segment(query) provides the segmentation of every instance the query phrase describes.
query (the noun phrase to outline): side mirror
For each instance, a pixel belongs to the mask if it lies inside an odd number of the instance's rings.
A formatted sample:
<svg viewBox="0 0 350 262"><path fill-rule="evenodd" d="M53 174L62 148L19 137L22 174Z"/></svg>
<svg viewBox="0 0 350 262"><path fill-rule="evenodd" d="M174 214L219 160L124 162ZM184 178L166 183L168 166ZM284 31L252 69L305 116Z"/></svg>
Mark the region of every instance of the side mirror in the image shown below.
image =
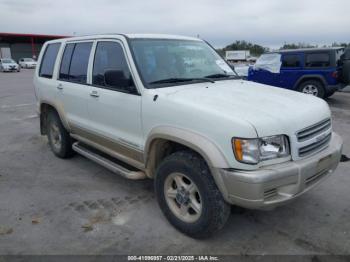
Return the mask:
<svg viewBox="0 0 350 262"><path fill-rule="evenodd" d="M128 92L134 92L135 90L134 84L132 78L129 78L125 77L124 72L120 70L106 70L104 74L104 80L107 87L115 88L127 91Z"/></svg>

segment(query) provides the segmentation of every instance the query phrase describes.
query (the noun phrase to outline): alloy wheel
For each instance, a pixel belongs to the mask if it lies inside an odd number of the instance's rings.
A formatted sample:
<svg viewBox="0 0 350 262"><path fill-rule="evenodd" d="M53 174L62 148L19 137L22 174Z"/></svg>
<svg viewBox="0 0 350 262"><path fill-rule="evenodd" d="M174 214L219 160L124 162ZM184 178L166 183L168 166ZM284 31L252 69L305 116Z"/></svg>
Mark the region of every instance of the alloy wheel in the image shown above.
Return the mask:
<svg viewBox="0 0 350 262"><path fill-rule="evenodd" d="M302 90L302 93L309 94L314 96L318 96L318 92L319 94L317 86L311 84L307 84L309 85L304 86Z"/></svg>
<svg viewBox="0 0 350 262"><path fill-rule="evenodd" d="M166 201L170 209L176 217L183 221L187 223L193 223L197 221L201 215L203 207L202 204L202 199L199 192L198 188L194 182L185 175L181 173L171 173L166 179L164 185L164 192Z"/></svg>

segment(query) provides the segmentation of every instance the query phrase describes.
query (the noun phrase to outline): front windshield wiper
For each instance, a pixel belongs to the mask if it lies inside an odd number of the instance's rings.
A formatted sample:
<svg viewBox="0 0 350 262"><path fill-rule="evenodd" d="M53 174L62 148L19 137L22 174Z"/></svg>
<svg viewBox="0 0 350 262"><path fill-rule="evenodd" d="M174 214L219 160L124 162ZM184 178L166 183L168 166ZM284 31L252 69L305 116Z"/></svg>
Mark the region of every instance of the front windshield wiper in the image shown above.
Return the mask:
<svg viewBox="0 0 350 262"><path fill-rule="evenodd" d="M203 78L171 78L163 79L151 82L148 84L154 84L171 83L183 82L194 81L199 81L215 83L216 82L211 79L205 77Z"/></svg>
<svg viewBox="0 0 350 262"><path fill-rule="evenodd" d="M221 73L216 73L218 74L214 74L205 76L205 78L239 78L239 76L231 75L229 75Z"/></svg>

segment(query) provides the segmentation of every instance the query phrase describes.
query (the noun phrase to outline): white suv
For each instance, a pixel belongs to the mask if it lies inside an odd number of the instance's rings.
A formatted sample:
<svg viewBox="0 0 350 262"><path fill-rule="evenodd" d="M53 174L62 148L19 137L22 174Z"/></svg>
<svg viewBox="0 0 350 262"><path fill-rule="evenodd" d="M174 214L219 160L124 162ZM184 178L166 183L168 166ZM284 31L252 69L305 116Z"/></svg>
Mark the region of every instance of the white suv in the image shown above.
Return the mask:
<svg viewBox="0 0 350 262"><path fill-rule="evenodd" d="M223 227L230 213L230 204L256 209L269 209L293 199L307 191L330 175L337 166L341 155L342 139L332 131L331 116L328 105L321 99L308 95L241 80L211 46L197 38L163 35L125 35L111 34L62 39L48 42L43 47L34 79L42 134L47 136L52 150L58 157L65 158L72 156L74 151L129 179L153 178L157 198L161 209L169 221L180 231L193 237L206 237Z"/></svg>

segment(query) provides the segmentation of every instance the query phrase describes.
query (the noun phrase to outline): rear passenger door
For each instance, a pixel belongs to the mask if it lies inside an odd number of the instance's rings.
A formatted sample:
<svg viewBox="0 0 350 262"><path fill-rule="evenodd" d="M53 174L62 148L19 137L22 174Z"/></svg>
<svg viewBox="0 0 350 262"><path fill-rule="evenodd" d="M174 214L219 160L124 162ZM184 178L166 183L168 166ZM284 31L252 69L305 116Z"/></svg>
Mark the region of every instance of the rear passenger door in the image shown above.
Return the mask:
<svg viewBox="0 0 350 262"><path fill-rule="evenodd" d="M99 143L115 152L132 160L133 161L142 162L141 148L143 137L141 125L141 97L134 83L132 75L127 58L125 55L123 44L116 40L104 40L96 43L92 72L92 84L93 88L88 105L91 122L91 129L101 137Z"/></svg>
<svg viewBox="0 0 350 262"><path fill-rule="evenodd" d="M295 86L295 84L302 75L302 58L301 54L283 54L281 59L282 63L280 73L277 78L280 84L278 85L284 88L291 89Z"/></svg>
<svg viewBox="0 0 350 262"><path fill-rule="evenodd" d="M59 68L57 90L58 92L57 97L61 107L64 110L67 121L68 121L73 133L89 128L89 120L87 104L92 87L86 83L88 83L88 70L89 60L92 48L93 42L88 42L66 43Z"/></svg>

